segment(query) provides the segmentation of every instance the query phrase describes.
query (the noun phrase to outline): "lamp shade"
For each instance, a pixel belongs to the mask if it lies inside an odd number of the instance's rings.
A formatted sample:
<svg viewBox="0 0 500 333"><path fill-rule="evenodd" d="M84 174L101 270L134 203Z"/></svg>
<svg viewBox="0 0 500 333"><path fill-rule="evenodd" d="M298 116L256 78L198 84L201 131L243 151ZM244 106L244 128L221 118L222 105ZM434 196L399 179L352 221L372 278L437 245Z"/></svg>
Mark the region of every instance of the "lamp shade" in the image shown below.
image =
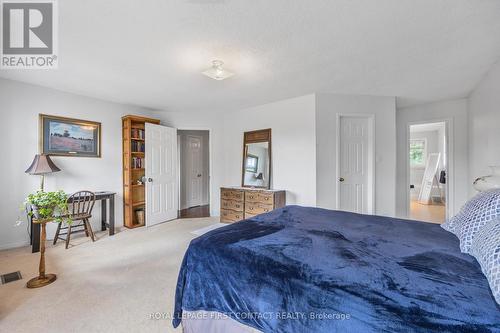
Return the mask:
<svg viewBox="0 0 500 333"><path fill-rule="evenodd" d="M28 173L32 175L42 175L46 174L60 171L60 170L54 163L50 158L48 155L42 154L38 154L34 157L33 161L29 167L24 173Z"/></svg>

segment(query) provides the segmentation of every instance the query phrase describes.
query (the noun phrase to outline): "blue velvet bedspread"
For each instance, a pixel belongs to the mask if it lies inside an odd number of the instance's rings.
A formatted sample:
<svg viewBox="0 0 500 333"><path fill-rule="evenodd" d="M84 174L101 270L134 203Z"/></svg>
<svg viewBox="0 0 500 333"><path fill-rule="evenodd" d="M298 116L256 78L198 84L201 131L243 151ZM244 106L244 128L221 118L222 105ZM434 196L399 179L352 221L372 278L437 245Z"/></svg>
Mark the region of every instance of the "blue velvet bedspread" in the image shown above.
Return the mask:
<svg viewBox="0 0 500 333"><path fill-rule="evenodd" d="M204 310L224 313L244 324L266 332L491 332L500 332L500 307L494 301L486 279L472 256L460 253L458 238L435 224L295 206L288 206L270 213L214 230L192 241L187 251L179 274L176 293L174 327L179 325L183 310Z"/></svg>

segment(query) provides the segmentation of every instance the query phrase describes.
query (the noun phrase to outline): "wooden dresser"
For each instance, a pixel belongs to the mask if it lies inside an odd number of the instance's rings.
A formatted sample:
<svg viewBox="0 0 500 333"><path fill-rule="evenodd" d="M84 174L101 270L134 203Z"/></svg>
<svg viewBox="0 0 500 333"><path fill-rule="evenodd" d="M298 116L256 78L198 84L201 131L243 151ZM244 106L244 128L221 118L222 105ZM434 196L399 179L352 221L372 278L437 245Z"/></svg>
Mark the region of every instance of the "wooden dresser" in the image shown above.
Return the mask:
<svg viewBox="0 0 500 333"><path fill-rule="evenodd" d="M220 222L235 222L261 214L269 212L277 208L285 206L286 202L286 192L282 190L272 190L237 187L221 187L221 205Z"/></svg>

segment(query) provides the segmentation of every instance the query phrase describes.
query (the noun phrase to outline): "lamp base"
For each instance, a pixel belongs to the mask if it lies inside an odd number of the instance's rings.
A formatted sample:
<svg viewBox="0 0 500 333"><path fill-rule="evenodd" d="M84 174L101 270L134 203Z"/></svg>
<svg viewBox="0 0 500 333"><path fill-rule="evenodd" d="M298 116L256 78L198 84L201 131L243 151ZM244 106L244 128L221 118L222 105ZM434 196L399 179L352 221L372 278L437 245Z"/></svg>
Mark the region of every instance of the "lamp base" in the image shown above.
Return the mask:
<svg viewBox="0 0 500 333"><path fill-rule="evenodd" d="M41 278L40 276L33 278L27 282L26 286L28 287L26 288L37 288L45 286L54 282L57 278L55 274L45 274L45 278Z"/></svg>

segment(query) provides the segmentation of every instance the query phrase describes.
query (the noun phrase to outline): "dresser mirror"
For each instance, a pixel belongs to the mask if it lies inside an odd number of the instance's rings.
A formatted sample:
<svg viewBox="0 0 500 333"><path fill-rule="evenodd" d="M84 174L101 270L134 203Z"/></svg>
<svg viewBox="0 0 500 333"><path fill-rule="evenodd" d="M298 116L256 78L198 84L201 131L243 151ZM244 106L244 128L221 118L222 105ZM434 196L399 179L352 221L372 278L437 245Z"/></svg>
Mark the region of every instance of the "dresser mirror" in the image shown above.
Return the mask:
<svg viewBox="0 0 500 333"><path fill-rule="evenodd" d="M244 187L263 188L270 189L271 167L271 129L265 129L261 130L246 132L244 133L243 152L242 179L242 186Z"/></svg>

